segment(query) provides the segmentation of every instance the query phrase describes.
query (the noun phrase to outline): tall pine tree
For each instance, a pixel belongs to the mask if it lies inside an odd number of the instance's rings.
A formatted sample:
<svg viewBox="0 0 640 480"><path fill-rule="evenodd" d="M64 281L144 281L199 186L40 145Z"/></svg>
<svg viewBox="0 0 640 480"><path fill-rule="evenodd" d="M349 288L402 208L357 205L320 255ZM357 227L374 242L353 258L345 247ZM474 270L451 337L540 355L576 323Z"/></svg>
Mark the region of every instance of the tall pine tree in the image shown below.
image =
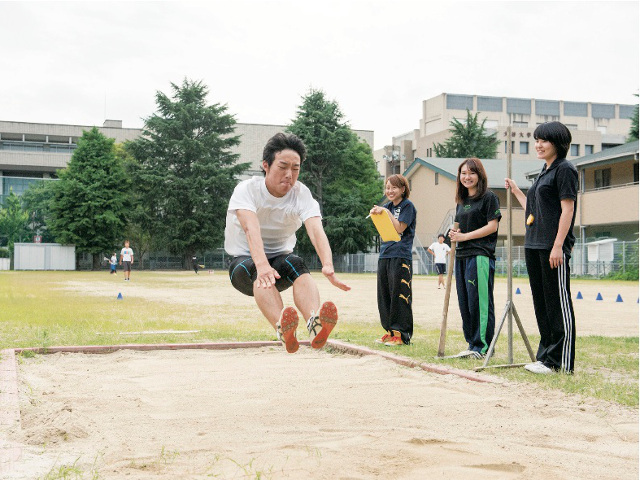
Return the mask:
<svg viewBox="0 0 640 480"><path fill-rule="evenodd" d="M335 254L354 253L368 249L373 243L375 236L375 231L370 221L365 218L370 208L382 196L382 186L370 148L366 143L359 141L346 122L337 102L328 100L322 90L311 90L304 97L296 118L288 129L302 139L307 147L307 158L301 166L300 181L308 186L320 204L327 236ZM302 252L312 252L313 248L304 229L298 230L298 249Z"/></svg>
<svg viewBox="0 0 640 480"><path fill-rule="evenodd" d="M95 127L89 131L85 131L80 139L67 168L61 171L59 175L60 180L54 183L54 192L51 208L51 228L58 242L65 244L74 244L78 252L86 252L93 255L93 269L99 268L103 253L111 251L120 243L127 216L128 198L127 177L123 166L114 153L114 140L106 137Z"/></svg>
<svg viewBox="0 0 640 480"><path fill-rule="evenodd" d="M344 155L351 141L351 130L346 122L337 102L326 99L324 91L311 89L303 99L302 105L298 109L297 116L287 130L303 139L307 149L307 157L301 166L300 181L309 187L314 196L320 204L321 212L324 212L324 189L335 177Z"/></svg>
<svg viewBox="0 0 640 480"><path fill-rule="evenodd" d="M237 182L237 176L247 168L248 164L235 164L239 155L231 153L231 148L239 144L239 136L233 136L236 121L233 116L226 113L228 106L219 104L207 105L206 100L208 89L203 83L185 79L181 85L171 84L173 94L171 98L161 92L156 93L157 113L146 119L142 137L125 145L137 162L132 172L136 193L136 219L153 238L153 244L161 243L173 254L183 256L183 267L188 268L192 256L201 251L222 245L228 201Z"/></svg>
<svg viewBox="0 0 640 480"><path fill-rule="evenodd" d="M482 159L488 159L495 158L499 142L494 134L487 135L484 127L486 120L485 118L481 123L478 120L478 112L474 115L467 109L467 118L465 124L454 118L450 123L451 129L449 130L452 135L442 144L435 144L434 147L435 156L441 158L461 158L476 157Z"/></svg>

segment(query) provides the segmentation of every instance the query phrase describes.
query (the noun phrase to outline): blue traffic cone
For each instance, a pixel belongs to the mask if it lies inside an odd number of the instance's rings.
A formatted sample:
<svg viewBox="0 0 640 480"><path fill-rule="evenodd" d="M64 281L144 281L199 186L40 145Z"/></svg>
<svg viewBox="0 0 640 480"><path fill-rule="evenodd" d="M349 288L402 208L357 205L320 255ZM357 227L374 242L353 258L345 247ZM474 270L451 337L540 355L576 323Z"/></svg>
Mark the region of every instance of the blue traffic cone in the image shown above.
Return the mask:
<svg viewBox="0 0 640 480"><path fill-rule="evenodd" d="M616 300L616 302L623 302L623 300L620 294L618 294Z"/></svg>
<svg viewBox="0 0 640 480"><path fill-rule="evenodd" d="M521 292L519 288L517 288L515 293L517 294L521 294Z"/></svg>
<svg viewBox="0 0 640 480"><path fill-rule="evenodd" d="M577 299L583 299L583 297L580 291L579 290L576 298Z"/></svg>
<svg viewBox="0 0 640 480"><path fill-rule="evenodd" d="M602 295L599 292L596 298L597 301L602 301L603 299Z"/></svg>
<svg viewBox="0 0 640 480"><path fill-rule="evenodd" d="M122 300L123 298L122 293L119 293L117 297L117 300Z"/></svg>

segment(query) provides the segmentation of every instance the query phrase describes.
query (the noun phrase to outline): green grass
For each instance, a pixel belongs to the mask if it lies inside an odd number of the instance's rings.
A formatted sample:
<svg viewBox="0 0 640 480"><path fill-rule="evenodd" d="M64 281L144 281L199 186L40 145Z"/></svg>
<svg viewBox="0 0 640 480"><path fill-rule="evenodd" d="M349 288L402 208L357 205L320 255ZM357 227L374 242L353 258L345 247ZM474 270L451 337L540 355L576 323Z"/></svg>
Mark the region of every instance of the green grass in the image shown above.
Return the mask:
<svg viewBox="0 0 640 480"><path fill-rule="evenodd" d="M228 341L275 340L275 334L267 325L253 301L234 295L233 305L224 298L234 294L225 275L215 275L195 282L184 273L156 272L133 272L131 285L151 290L164 288L184 300L180 302L158 299L137 298L119 276L117 280L102 272L8 272L0 275L0 348L15 348L81 345L107 345L129 343L179 343ZM484 373L513 381L534 384L544 389L552 389L638 408L638 337L579 337L576 341L576 374L571 376L562 375L536 376L520 368L487 369ZM466 359L435 360L440 331L416 327L412 346L390 348L372 343L372 323L349 321L340 324L332 338L396 353L427 363L445 364L451 367L469 370L481 365L483 361ZM450 329L447 333L447 354L466 349L461 332ZM507 363L506 331L502 331L491 365ZM514 333L514 363L529 361L522 337ZM156 331L159 330L199 330L195 334L145 334L123 335L128 332ZM217 305L203 305L198 299L215 294L221 296ZM529 340L535 351L540 337L530 334ZM118 291L124 292L125 301L115 300ZM85 291L70 289L71 284ZM374 289L375 275L370 283Z"/></svg>

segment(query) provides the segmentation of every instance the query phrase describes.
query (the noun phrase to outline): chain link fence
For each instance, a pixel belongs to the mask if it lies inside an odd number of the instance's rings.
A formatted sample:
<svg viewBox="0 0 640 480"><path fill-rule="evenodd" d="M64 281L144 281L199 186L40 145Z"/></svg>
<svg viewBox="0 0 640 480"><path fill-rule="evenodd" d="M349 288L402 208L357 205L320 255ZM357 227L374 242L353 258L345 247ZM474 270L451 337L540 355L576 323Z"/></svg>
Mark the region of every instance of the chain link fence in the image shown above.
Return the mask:
<svg viewBox="0 0 640 480"><path fill-rule="evenodd" d="M570 263L571 272L573 277L612 278L632 280L638 278L639 252L638 241L615 241L613 245L613 259L605 261L589 261L588 244L577 243L574 247ZM334 268L337 273L373 273L377 272L378 253L359 253L334 256ZM165 252L153 252L144 254L141 259L137 257L133 268L145 270L183 270L184 257L171 255ZM204 265L204 270L226 270L232 258L221 248L197 255L197 260L200 265ZM434 258L424 248L418 247L413 251L413 270L415 275L428 275L435 274ZM514 277L527 277L524 247L512 247L512 269ZM497 247L496 252L496 274L506 276L508 267L507 256L507 247ZM306 254L302 256L310 270L321 270L322 266L316 254ZM92 269L92 256L87 254L78 254L78 267L81 271ZM108 268L108 261L103 261L104 268Z"/></svg>

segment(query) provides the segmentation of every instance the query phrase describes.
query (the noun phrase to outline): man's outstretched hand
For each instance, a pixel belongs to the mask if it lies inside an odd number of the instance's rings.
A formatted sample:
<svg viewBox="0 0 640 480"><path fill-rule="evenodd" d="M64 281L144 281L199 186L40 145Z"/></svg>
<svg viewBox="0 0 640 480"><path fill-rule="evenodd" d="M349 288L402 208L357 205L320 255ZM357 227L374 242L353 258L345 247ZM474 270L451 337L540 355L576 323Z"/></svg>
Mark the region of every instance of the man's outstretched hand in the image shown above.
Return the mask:
<svg viewBox="0 0 640 480"><path fill-rule="evenodd" d="M328 279L331 284L344 291L349 291L351 288L336 277L335 272L332 266L323 266L322 271L323 275Z"/></svg>

